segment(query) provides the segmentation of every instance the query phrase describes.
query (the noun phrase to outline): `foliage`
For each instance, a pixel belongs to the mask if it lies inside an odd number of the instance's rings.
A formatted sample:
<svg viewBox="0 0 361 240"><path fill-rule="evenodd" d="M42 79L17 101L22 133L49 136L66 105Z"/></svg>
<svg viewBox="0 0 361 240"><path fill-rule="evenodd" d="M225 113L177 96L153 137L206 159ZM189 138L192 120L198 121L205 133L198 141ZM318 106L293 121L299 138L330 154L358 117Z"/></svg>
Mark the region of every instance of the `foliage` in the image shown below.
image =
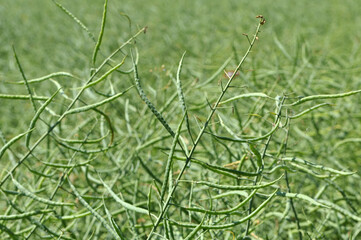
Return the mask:
<svg viewBox="0 0 361 240"><path fill-rule="evenodd" d="M342 44L337 43L338 32L333 33L332 18L323 17L322 10L337 11L328 5L317 5L310 13L318 15L306 21L296 9L284 20L285 14L276 14L277 10L284 12L284 1L277 1L268 8L256 1L241 15L234 10L246 1L215 2L191 1L175 2L173 10L154 17L137 13L145 1L135 1L120 7L114 1L106 1L87 6L69 1L47 1L43 7L52 13L49 21L44 21L40 7L30 7L19 16L25 26L16 25L6 13L1 26L9 27L2 37L6 41L13 38L13 45L0 47L5 56L1 62L4 67L1 78L0 138L0 190L0 238L122 239L357 239L360 233L360 135L360 96L359 35L346 36ZM348 9L356 21L357 10L351 1L336 2L339 14ZM148 7L149 12L169 9L163 1L158 1ZM302 24L309 24L324 37L323 42ZM39 36L20 31L21 26L43 34ZM350 15L341 22L349 31ZM148 21L154 25L138 27L137 23ZM256 16L253 12L258 7L265 15ZM313 2L305 0L305 8L314 6ZM216 18L208 14L208 9L214 9ZM12 9L15 2L3 4ZM30 48L32 38L35 49Z"/></svg>

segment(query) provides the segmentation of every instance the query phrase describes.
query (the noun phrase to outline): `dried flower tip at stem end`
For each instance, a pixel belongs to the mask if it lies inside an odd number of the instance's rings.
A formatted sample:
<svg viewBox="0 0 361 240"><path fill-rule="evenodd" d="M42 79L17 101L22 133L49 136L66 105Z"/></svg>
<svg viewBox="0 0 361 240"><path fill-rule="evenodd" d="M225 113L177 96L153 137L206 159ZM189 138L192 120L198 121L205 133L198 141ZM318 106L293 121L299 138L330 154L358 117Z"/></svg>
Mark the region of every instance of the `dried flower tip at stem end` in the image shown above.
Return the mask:
<svg viewBox="0 0 361 240"><path fill-rule="evenodd" d="M256 16L256 18L260 18L260 24L263 25L266 23L266 19L262 16L264 15L260 15Z"/></svg>

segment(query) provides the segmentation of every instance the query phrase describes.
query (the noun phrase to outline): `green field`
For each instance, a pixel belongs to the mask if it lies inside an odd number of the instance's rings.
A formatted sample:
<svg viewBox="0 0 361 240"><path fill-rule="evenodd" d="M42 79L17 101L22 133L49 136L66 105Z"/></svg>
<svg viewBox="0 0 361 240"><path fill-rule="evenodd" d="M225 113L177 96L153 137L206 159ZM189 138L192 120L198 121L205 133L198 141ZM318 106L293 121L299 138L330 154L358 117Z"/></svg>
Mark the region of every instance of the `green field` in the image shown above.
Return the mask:
<svg viewBox="0 0 361 240"><path fill-rule="evenodd" d="M31 1L12 0L0 2L0 239L301 239L361 239L361 110L361 5L354 0L305 1L235 1L186 0L182 1L87 1L83 0Z"/></svg>

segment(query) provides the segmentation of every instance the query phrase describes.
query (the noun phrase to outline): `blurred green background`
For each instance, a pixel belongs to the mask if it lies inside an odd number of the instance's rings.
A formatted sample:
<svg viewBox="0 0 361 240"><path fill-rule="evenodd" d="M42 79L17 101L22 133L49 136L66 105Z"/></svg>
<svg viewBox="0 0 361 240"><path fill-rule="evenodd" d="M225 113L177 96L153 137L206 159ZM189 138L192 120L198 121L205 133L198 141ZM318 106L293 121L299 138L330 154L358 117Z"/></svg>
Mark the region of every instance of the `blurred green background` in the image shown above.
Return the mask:
<svg viewBox="0 0 361 240"><path fill-rule="evenodd" d="M296 44L306 42L314 58L330 58L331 64L335 64L332 59L337 59L341 63L346 60L349 68L358 66L356 61L350 61L359 51L361 17L360 16L361 5L351 0L340 1L336 0L324 1L286 1L282 0L268 1L190 1L162 1L156 0L151 2L136 0L132 1L109 1L109 15L102 48L105 52L110 51L129 36L130 32L127 19L119 14L123 13L131 17L133 33L138 27L149 26L148 33L139 41L142 59L148 68L161 64L174 65L185 49L195 65L201 69L207 66L220 64L231 52L232 44L241 52L248 46L242 33L252 34L256 23L254 17L261 13L268 20L261 36L261 44L257 49L257 57L264 68L275 66L275 60L281 61L283 54L274 42L277 37L292 58L297 50ZM27 74L31 76L37 76L51 72L69 68L82 70L88 65L94 44L87 34L83 31L52 2L39 0L29 1L13 0L15 1L2 1L0 6L1 54L2 79L16 72L10 46L14 44L18 51ZM96 37L99 31L103 5L103 1L59 1L84 23Z"/></svg>
<svg viewBox="0 0 361 240"><path fill-rule="evenodd" d="M184 71L188 71L187 79L192 77L203 81L212 75L228 57L235 53L240 57L249 45L243 33L252 34L257 23L255 16L261 14L268 20L261 33L259 43L249 58L251 64L245 68L254 70L255 82L247 83L250 91L262 91L269 88L276 79L278 81L275 93L296 93L300 95L352 90L361 88L360 45L361 5L352 0L310 1L228 1L164 1L156 0L151 2L136 0L132 1L109 1L109 10L103 43L101 49L103 56L107 55L141 27L148 26L148 33L136 39L140 55L140 71L154 89L161 90L170 80L149 74L149 70L162 67L175 72L181 54L187 50ZM28 79L39 77L53 72L68 71L82 78L88 76L92 54L95 43L74 21L57 7L53 1L28 1L2 1L0 8L0 70L0 81L2 93L14 93L13 86L5 83L11 81L18 81L22 79L15 62L11 47L15 46L25 73ZM99 32L104 1L58 1L81 20L96 38ZM237 64L237 58L229 65L230 69ZM130 16L131 24L124 15ZM1 117L2 122L9 118Z"/></svg>

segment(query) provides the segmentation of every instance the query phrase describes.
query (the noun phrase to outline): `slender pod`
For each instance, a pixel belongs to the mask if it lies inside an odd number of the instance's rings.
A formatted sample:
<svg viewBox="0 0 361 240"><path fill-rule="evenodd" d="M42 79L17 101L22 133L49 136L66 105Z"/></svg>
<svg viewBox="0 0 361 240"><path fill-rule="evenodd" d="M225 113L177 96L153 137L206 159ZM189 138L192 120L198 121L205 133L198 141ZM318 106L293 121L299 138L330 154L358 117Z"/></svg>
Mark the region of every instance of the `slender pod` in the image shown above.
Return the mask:
<svg viewBox="0 0 361 240"><path fill-rule="evenodd" d="M43 203L50 206L74 206L74 204L72 203L68 203L58 202L52 201L48 199L42 198L38 196L37 196L33 193L28 190L13 178L12 179L12 180L14 184L24 195L33 199L36 201Z"/></svg>
<svg viewBox="0 0 361 240"><path fill-rule="evenodd" d="M236 226L249 220L263 209L266 207L266 206L276 194L276 192L279 190L276 190L261 204L250 214L243 218L237 221L231 222L233 223L224 224L206 225L202 225L201 228L204 229L225 229ZM175 225L181 226L187 228L193 228L197 227L197 225L190 223L186 223L178 222L171 220L171 223Z"/></svg>
<svg viewBox="0 0 361 240"><path fill-rule="evenodd" d="M184 96L182 88L182 84L180 78L180 74L182 69L184 56L185 56L186 52L184 52L179 63L179 64L176 77L176 81L177 91L179 99L183 113L185 116L186 126L190 137L192 141L193 142L194 142L190 128L190 126L188 114Z"/></svg>
<svg viewBox="0 0 361 240"><path fill-rule="evenodd" d="M6 143L0 150L0 160L1 158L7 149L13 144L25 135L34 130L35 129L31 129L23 133L16 136Z"/></svg>
<svg viewBox="0 0 361 240"><path fill-rule="evenodd" d="M99 34L98 39L95 46L92 58L92 62L94 66L96 62L96 60L97 54L100 48L102 41L104 33L106 20L107 14L107 8L108 0L105 0L104 5L102 21L101 25L101 29Z"/></svg>
<svg viewBox="0 0 361 240"><path fill-rule="evenodd" d="M137 65L137 64L133 57L134 74L135 84L139 94L141 98L156 117L169 133L170 135L174 137L175 133L174 132L169 125L162 115L155 107L147 97L143 89L142 89L139 77Z"/></svg>
<svg viewBox="0 0 361 240"><path fill-rule="evenodd" d="M280 177L275 180L268 183L265 183L257 185L238 185L240 186L234 185L223 185L209 182L205 181L197 181L194 183L208 186L216 189L231 190L251 190L264 188L272 185L278 182L283 176L283 173Z"/></svg>
<svg viewBox="0 0 361 240"><path fill-rule="evenodd" d="M37 215L50 213L54 211L55 210L49 209L45 209L43 210L37 210L23 213L19 214L9 215L0 215L0 220L12 220L25 219L31 216Z"/></svg>
<svg viewBox="0 0 361 240"><path fill-rule="evenodd" d="M72 74L67 72L55 72L42 77L31 79L27 81L28 84L39 83L47 80L53 78L66 76L67 77L75 78L76 77ZM20 81L16 82L8 82L12 84L17 84L21 85L25 84L24 81Z"/></svg>
<svg viewBox="0 0 361 240"><path fill-rule="evenodd" d="M34 128L37 121L40 117L41 114L45 109L52 101L54 98L58 93L61 89L59 88L43 105L39 108L34 116L31 121L28 130L29 128L29 130ZM31 136L32 131L30 131L26 136L26 147L29 147L29 144Z"/></svg>
<svg viewBox="0 0 361 240"><path fill-rule="evenodd" d="M295 102L284 106L293 106L301 104L308 101L318 100L329 99L341 98L354 95L360 93L361 93L361 89L359 90L357 90L343 93L335 94L327 94L315 95L304 97L300 97L298 101Z"/></svg>
<svg viewBox="0 0 361 240"><path fill-rule="evenodd" d="M210 215L216 215L231 214L246 204L254 195L257 191L259 189L256 189L254 190L241 202L235 206L229 209L223 210L214 210L216 211L210 210L204 210L206 209L187 207L188 208L183 207L184 210L195 212L201 212Z"/></svg>
<svg viewBox="0 0 361 240"><path fill-rule="evenodd" d="M4 94L0 94L0 98L6 99L17 100L28 100L32 97L33 100L44 101L48 100L49 98L45 96L38 96L22 95L16 95Z"/></svg>
<svg viewBox="0 0 361 240"><path fill-rule="evenodd" d="M91 207L87 202L81 195L74 186L68 178L68 183L72 190L83 206L87 208L95 218L99 220L108 231L114 238L119 240L121 239L120 237L100 214L96 212L96 210Z"/></svg>
<svg viewBox="0 0 361 240"><path fill-rule="evenodd" d="M111 189L108 185L101 180L101 181L103 185L110 194L114 200L118 203L123 207L128 210L143 214L147 215L149 214L148 210L138 207L124 201L117 196ZM152 216L155 217L157 216Z"/></svg>
<svg viewBox="0 0 361 240"><path fill-rule="evenodd" d="M184 113L181 121L178 126L175 136L174 136L170 152L169 153L167 161L164 175L165 177L162 185L160 198L161 200L162 203L165 195L166 189L166 188L168 184L169 176L171 173L171 169L173 158L174 153L178 142L178 138L179 138L182 126L183 123L186 115L186 113Z"/></svg>

